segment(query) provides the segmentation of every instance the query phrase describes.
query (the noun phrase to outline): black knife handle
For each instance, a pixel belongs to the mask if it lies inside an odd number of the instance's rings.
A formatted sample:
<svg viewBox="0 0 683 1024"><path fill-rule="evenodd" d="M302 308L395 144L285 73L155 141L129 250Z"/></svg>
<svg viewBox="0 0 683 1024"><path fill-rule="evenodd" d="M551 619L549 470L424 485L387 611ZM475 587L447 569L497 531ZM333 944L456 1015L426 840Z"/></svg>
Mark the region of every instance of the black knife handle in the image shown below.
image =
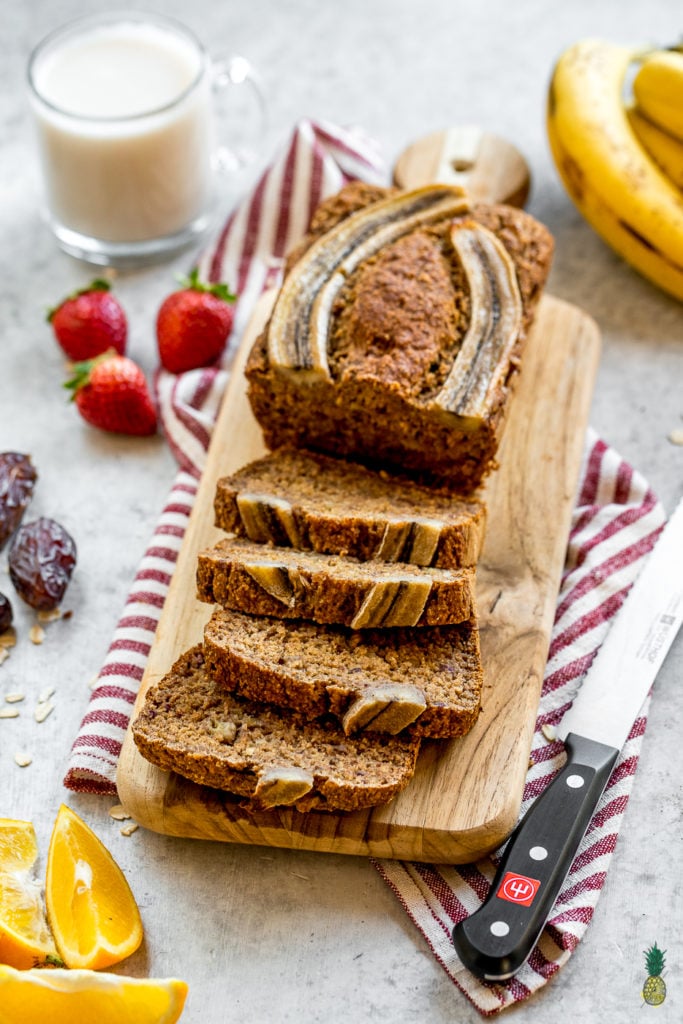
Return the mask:
<svg viewBox="0 0 683 1024"><path fill-rule="evenodd" d="M619 754L615 748L569 733L566 739L567 761L559 774L529 809L511 836L486 901L481 908L453 929L453 941L459 957L469 970L483 980L500 981L512 977L526 961L542 930Z"/></svg>

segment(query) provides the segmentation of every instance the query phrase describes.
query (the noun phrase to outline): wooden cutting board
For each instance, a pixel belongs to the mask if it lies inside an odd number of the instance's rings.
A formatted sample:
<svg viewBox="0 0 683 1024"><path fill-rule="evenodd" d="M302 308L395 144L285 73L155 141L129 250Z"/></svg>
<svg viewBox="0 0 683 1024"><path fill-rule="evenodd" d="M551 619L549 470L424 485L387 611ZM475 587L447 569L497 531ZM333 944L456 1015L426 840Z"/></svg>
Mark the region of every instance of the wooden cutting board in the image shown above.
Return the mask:
<svg viewBox="0 0 683 1024"><path fill-rule="evenodd" d="M198 785L149 765L138 753L129 730L121 753L117 781L121 802L140 825L165 834L242 843L433 862L470 863L499 846L514 826L519 810L528 761L600 347L599 334L593 321L574 307L547 295L542 301L524 356L524 363L500 455L500 467L487 484L488 530L478 572L478 595L485 682L482 713L475 728L462 740L425 742L415 776L406 790L386 807L350 813L311 812L304 814L288 809L248 814L230 795ZM220 413L196 501L141 686L137 708L146 689L166 672L179 654L200 640L212 607L195 600L196 553L220 537L213 524L213 499L216 479L264 452L262 438L246 398L243 364L252 342L269 312L272 296L262 299L243 342Z"/></svg>

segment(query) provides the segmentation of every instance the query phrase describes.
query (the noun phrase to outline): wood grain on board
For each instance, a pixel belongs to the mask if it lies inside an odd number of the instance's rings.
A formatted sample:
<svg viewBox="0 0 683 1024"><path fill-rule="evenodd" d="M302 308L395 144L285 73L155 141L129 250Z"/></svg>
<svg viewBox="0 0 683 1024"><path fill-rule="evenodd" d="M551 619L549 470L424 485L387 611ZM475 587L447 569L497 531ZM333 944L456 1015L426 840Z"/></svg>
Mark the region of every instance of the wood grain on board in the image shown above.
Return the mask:
<svg viewBox="0 0 683 1024"><path fill-rule="evenodd" d="M122 803L141 825L166 834L252 844L433 862L460 863L472 861L498 847L513 827L520 806L566 544L600 347L597 327L582 311L550 296L544 296L529 340L500 455L500 467L487 481L488 530L476 577L485 683L480 720L466 737L451 741L426 741L420 754L416 775L406 790L387 806L352 813L300 812L286 809L247 813L233 797L159 770L141 758L128 731L119 763L117 782ZM262 438L246 398L243 364L252 341L267 316L273 296L266 296L260 303L244 339L218 419L199 491L141 686L137 708L146 689L168 671L179 654L200 640L212 607L195 600L196 553L221 535L213 525L213 500L216 480L264 452Z"/></svg>

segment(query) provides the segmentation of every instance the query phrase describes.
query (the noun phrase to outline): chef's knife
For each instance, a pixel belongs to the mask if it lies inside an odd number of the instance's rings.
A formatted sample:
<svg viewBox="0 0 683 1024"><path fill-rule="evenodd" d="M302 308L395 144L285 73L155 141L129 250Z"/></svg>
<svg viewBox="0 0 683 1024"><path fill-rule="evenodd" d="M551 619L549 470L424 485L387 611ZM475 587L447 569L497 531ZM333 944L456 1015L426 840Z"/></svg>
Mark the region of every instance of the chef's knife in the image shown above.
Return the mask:
<svg viewBox="0 0 683 1024"><path fill-rule="evenodd" d="M487 981L503 981L513 976L527 960L546 921L616 761L683 619L683 500L663 530L642 571L627 596L572 705L557 728L558 738L564 739L567 756L566 765L528 811L511 836L484 906L454 928L453 943L463 964L476 975Z"/></svg>

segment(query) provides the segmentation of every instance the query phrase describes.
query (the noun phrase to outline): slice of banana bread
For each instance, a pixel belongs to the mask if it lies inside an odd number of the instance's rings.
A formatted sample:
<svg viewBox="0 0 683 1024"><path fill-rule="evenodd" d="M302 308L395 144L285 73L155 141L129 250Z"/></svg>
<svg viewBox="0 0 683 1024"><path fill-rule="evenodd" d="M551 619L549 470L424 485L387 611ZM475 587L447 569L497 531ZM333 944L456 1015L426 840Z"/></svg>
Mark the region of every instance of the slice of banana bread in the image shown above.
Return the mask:
<svg viewBox="0 0 683 1024"><path fill-rule="evenodd" d="M439 625L464 621L474 616L475 568L441 569L396 563L362 562L348 557L276 547L239 538L229 538L199 553L197 572L198 595L201 600L257 615L309 619L321 623L335 623L355 628Z"/></svg>
<svg viewBox="0 0 683 1024"><path fill-rule="evenodd" d="M235 473L218 481L214 501L216 527L258 542L351 556L362 561L374 560L450 568L475 565L481 549L485 527L486 512L484 502L436 491L383 472L374 472L352 462L315 453L282 449L244 466Z"/></svg>
<svg viewBox="0 0 683 1024"><path fill-rule="evenodd" d="M287 447L313 449L433 481L445 481L453 488L470 494L494 467L528 331L550 267L554 242L547 229L527 213L513 207L477 204L471 206L458 189L437 185L408 192L370 190L353 183L321 205L310 234L291 260L268 324L254 344L246 368L249 399L268 448Z"/></svg>
<svg viewBox="0 0 683 1024"><path fill-rule="evenodd" d="M134 740L143 757L164 770L171 770L200 784L219 788L249 799L249 806L259 810L288 805L302 811L321 809L350 811L387 802L406 786L413 775L420 739L383 736L345 736L335 721L328 719L308 720L307 716L242 699L218 687L205 670L200 644L181 656L168 674L148 690L141 709L132 726Z"/></svg>
<svg viewBox="0 0 683 1024"><path fill-rule="evenodd" d="M444 738L463 735L473 726L479 715L482 677L478 629L474 621L451 626L404 629L351 631L344 628L250 616L218 608L205 628L204 643L206 670L220 685L244 697L295 709L306 716L335 715L348 735L364 730Z"/></svg>

